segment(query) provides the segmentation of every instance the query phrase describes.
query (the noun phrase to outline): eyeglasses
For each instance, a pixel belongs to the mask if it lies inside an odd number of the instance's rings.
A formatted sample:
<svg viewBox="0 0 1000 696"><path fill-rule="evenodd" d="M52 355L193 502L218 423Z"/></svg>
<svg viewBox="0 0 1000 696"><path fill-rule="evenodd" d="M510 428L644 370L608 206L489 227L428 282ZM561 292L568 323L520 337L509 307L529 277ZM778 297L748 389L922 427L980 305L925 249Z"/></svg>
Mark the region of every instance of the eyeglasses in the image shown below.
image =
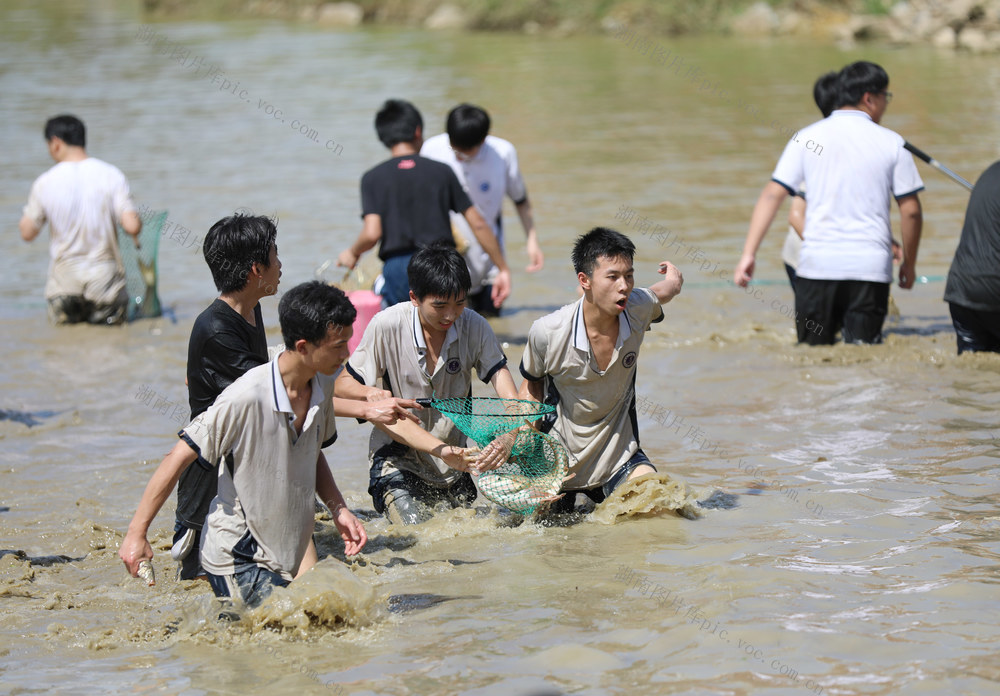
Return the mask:
<svg viewBox="0 0 1000 696"><path fill-rule="evenodd" d="M888 104L892 101L893 93L887 90L882 90L880 93L884 95L886 100L886 104Z"/></svg>

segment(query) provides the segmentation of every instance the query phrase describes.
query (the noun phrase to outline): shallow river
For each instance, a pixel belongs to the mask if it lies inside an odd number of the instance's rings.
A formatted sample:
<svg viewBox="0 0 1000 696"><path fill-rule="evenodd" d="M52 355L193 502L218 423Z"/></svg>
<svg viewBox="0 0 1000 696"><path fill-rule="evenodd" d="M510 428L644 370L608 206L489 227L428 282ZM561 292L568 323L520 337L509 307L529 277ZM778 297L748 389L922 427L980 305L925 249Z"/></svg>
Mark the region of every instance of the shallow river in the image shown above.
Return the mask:
<svg viewBox="0 0 1000 696"><path fill-rule="evenodd" d="M955 339L941 295L967 201L966 191L923 164L925 229L917 270L927 281L893 295L898 310L883 346L805 349L794 345L791 302L778 252L787 226L776 222L760 253L757 284L746 293L728 283L757 196L791 131L816 119L810 86L819 73L865 57L886 66L895 97L883 122L971 180L1000 155L1000 60L923 49L843 49L812 42L741 42L717 39L653 40L677 59L672 65L617 38L438 34L389 28L339 32L311 25L244 21L149 23L126 3L10 0L0 5L0 198L5 242L0 260L0 309L4 354L0 380L0 693L684 694L979 694L1000 689L998 458L1000 454L1000 357L955 355ZM239 207L278 216L283 290L306 278L358 234L358 177L386 156L372 129L374 110L390 95L414 100L434 134L452 105L471 100L492 112L495 132L517 143L547 259L544 273L528 274L516 216L507 211L514 289L507 316L493 323L516 367L531 321L576 297L568 254L574 237L596 225L616 226L636 240L638 284L653 283L657 261L668 257L684 271L685 287L643 344L638 387L642 444L655 463L703 496L719 490L737 495L738 506L690 520L673 515L633 516L611 526L589 519L563 527L515 526L495 512L455 512L418 529L397 530L373 517L364 557L345 571L341 546L327 521L316 528L324 566L282 604L230 627L216 623L206 584L174 582L167 556L173 501L151 529L159 580L151 589L127 577L115 551L147 478L174 440L173 404L184 404L186 344L192 320L215 297L210 275L192 239ZM125 170L138 204L162 210L193 238L162 237L159 288L168 316L115 329L48 326L42 300L48 244L20 242L16 225L32 179L50 165L40 131L47 117L69 110L86 120L90 152ZM340 439L327 453L349 502L366 519L372 518L365 462L369 427L343 419ZM275 299L262 303L271 343L278 343ZM668 239L642 234L635 215L652 221Z"/></svg>

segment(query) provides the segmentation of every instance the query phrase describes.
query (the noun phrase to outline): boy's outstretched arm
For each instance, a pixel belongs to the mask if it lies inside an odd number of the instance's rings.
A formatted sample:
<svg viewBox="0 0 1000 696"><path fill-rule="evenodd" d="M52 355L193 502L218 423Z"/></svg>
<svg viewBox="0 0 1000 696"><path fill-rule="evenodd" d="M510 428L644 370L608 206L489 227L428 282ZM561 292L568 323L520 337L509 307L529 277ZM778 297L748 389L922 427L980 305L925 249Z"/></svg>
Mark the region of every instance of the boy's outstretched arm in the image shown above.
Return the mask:
<svg viewBox="0 0 1000 696"><path fill-rule="evenodd" d="M752 278L754 272L756 254L781 204L790 193L783 185L772 180L765 185L754 208L742 255L734 271L734 283L742 287L746 287Z"/></svg>
<svg viewBox="0 0 1000 696"><path fill-rule="evenodd" d="M441 459L450 467L462 472L479 473L480 469L477 463L479 453L477 449L459 447L447 444L420 426L407 419L390 425L375 422L375 426L390 436L393 440L418 451L430 454Z"/></svg>
<svg viewBox="0 0 1000 696"><path fill-rule="evenodd" d="M183 471L197 459L197 453L181 438L174 447L166 456L153 474L145 489L137 509L119 549L119 556L132 576L137 577L139 561L152 559L153 553L147 539L148 528L164 503L168 499Z"/></svg>
<svg viewBox="0 0 1000 696"><path fill-rule="evenodd" d="M361 522L348 508L328 466L324 453L320 452L317 459L316 482L316 490L322 500L331 511L334 523L345 543L345 555L349 556L358 554L367 542L367 535ZM298 573L302 572L308 568L300 568Z"/></svg>
<svg viewBox="0 0 1000 696"><path fill-rule="evenodd" d="M477 240L499 271L493 283L492 298L495 307L500 307L504 300L511 294L511 279L510 272L498 240L485 220L474 205L468 208L463 214L470 226Z"/></svg>
<svg viewBox="0 0 1000 696"><path fill-rule="evenodd" d="M376 401L362 400L351 398L341 398L334 395L333 400L334 411L337 417L346 417L365 420L372 423L392 424L401 419L409 419L419 424L418 417L407 409L423 409L415 400L390 397Z"/></svg>
<svg viewBox="0 0 1000 696"><path fill-rule="evenodd" d="M362 230L357 239L349 248L342 251L338 257L337 265L351 269L355 267L361 255L377 245L382 235L381 217L377 214L371 213L364 216Z"/></svg>
<svg viewBox="0 0 1000 696"><path fill-rule="evenodd" d="M521 202L514 204L526 236L526 249L529 259L529 266L525 269L529 272L536 272L542 269L544 265L544 256L541 250L534 221L530 202L526 196Z"/></svg>
<svg viewBox="0 0 1000 696"><path fill-rule="evenodd" d="M683 284L683 277L678 268L668 261L662 261L659 265L658 272L665 277L648 288L657 298L660 304L668 302L680 292Z"/></svg>

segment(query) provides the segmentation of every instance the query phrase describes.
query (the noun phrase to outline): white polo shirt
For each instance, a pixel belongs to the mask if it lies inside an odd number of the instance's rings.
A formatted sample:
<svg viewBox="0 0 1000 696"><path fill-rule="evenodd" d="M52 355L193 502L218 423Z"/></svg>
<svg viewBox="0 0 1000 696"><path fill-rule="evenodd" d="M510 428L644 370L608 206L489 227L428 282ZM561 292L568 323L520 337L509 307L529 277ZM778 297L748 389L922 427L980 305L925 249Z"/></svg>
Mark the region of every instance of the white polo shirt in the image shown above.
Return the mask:
<svg viewBox="0 0 1000 696"><path fill-rule="evenodd" d="M223 460L219 470L218 492L210 506L201 540L201 564L210 573L228 576L253 564L278 573L286 580L291 580L306 551L314 528L314 503L317 462L321 449L332 444L337 437L332 399L334 378L318 373L311 381L312 395L301 431L297 436L294 426L295 416L282 381L276 357L268 363L251 369L222 392L213 405L180 431L180 435L205 461L216 462L231 453L232 466Z"/></svg>
<svg viewBox="0 0 1000 696"><path fill-rule="evenodd" d="M576 476L565 485L567 490L589 489L603 484L634 455L639 446L635 405L635 383L639 350L648 326L663 319L662 307L654 294L647 288L635 288L629 296L625 311L619 315L619 333L610 363L603 372L599 371L588 338L582 310L584 298L535 321L530 329L521 364L521 372L526 379L537 381L547 377L547 397L558 397L555 423L550 433L566 448L570 463L569 473Z"/></svg>
<svg viewBox="0 0 1000 696"><path fill-rule="evenodd" d="M892 197L899 199L917 193L924 188L912 157L903 147L904 139L894 132L877 124L863 111L843 109L801 130L787 145L771 177L792 193L808 185L808 196L803 241L796 275L806 278L832 280L856 280L890 283L892 279L891 226L890 218Z"/></svg>
<svg viewBox="0 0 1000 696"><path fill-rule="evenodd" d="M488 322L474 311L465 309L448 329L436 365L427 365L427 349L417 307L409 303L400 303L375 315L366 328L360 343L345 366L348 372L363 385L375 386L380 379L383 387L399 398L454 398L471 396L472 390L471 373L474 368L483 382L488 382L497 371L506 365L506 357ZM382 476L397 470L405 470L434 485L445 486L457 480L463 473L449 467L439 458L407 448L404 454L393 453L383 465ZM432 407L417 412L422 427L449 445L467 446L466 436L445 416ZM374 427L370 440L370 457L385 456L386 451L403 448L382 431Z"/></svg>
<svg viewBox="0 0 1000 696"><path fill-rule="evenodd" d="M453 151L447 132L429 138L422 146L421 155L449 165L479 211L490 225L503 250L504 238L502 222L502 208L504 196L509 196L516 205L527 198L525 185L518 164L516 149L509 141L489 134L473 159L463 161L458 159ZM473 277L473 292L482 282L491 282L491 274L494 267L488 256L482 249L463 216L452 214L452 221L471 245L465 255Z"/></svg>

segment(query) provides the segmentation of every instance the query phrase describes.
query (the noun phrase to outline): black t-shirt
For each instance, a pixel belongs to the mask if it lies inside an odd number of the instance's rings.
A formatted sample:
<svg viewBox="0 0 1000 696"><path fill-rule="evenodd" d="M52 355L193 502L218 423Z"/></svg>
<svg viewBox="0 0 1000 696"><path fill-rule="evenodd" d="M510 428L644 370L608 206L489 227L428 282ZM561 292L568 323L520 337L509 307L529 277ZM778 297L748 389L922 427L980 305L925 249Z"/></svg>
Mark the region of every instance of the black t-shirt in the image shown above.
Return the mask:
<svg viewBox="0 0 1000 696"><path fill-rule="evenodd" d="M382 237L378 255L383 260L399 255L416 251L420 247L440 241L454 244L448 211L463 213L473 205L454 173L448 165L416 155L406 155L385 161L364 174L361 181L362 217L369 214L378 214L381 218Z"/></svg>
<svg viewBox="0 0 1000 696"><path fill-rule="evenodd" d="M975 310L993 312L1000 311L1000 161L992 164L978 179L970 196L960 240L947 279L944 300Z"/></svg>
<svg viewBox="0 0 1000 696"><path fill-rule="evenodd" d="M254 308L255 326L251 326L244 318L221 299L217 299L195 319L189 341L187 371L189 402L192 419L208 409L224 389L250 369L268 361L268 352L260 305ZM178 500L176 517L189 528L201 529L210 504L217 491L217 462L206 462L200 459L183 472L178 484Z"/></svg>

